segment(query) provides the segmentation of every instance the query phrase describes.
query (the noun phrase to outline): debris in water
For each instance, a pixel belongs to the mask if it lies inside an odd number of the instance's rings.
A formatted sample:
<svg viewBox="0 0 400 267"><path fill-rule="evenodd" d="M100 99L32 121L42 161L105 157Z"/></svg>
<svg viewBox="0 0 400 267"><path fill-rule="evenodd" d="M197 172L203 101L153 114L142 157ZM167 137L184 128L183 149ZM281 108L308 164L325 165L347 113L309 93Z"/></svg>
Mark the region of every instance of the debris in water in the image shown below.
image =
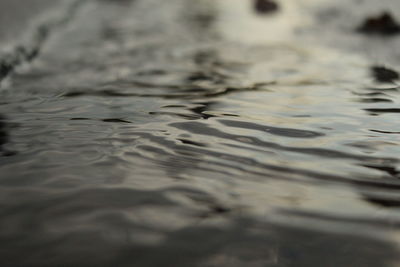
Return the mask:
<svg viewBox="0 0 400 267"><path fill-rule="evenodd" d="M374 66L371 68L372 74L377 82L388 83L390 83L394 81L399 79L400 77L398 73L398 72L383 66Z"/></svg>
<svg viewBox="0 0 400 267"><path fill-rule="evenodd" d="M255 0L254 3L254 7L256 12L260 14L265 14L274 12L278 11L279 7L277 3L271 0Z"/></svg>
<svg viewBox="0 0 400 267"><path fill-rule="evenodd" d="M367 18L364 22L357 30L357 31L365 34L376 35L384 35L386 36L398 34L400 33L400 26L396 20L387 12L383 12L380 16L372 17Z"/></svg>

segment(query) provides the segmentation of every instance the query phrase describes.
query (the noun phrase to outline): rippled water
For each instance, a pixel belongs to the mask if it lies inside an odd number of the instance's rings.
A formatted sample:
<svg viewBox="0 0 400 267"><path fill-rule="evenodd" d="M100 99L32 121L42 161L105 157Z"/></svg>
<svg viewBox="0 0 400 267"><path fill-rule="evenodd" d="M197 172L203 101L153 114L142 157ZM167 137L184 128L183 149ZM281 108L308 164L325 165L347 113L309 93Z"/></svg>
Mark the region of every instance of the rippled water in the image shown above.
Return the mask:
<svg viewBox="0 0 400 267"><path fill-rule="evenodd" d="M393 69L400 69L399 37L365 36L355 31L365 17L387 10L400 17L399 3L392 1L332 1L316 0L280 1L280 11L272 14L255 14L250 1L238 0L156 0L112 1L87 1L70 22L50 37L37 59L30 64L20 66L12 76L3 81L0 103L0 241L0 261L2 266L254 266L400 266L399 247L400 242L399 151L399 87L397 83L377 83L372 76L371 66L383 64Z"/></svg>

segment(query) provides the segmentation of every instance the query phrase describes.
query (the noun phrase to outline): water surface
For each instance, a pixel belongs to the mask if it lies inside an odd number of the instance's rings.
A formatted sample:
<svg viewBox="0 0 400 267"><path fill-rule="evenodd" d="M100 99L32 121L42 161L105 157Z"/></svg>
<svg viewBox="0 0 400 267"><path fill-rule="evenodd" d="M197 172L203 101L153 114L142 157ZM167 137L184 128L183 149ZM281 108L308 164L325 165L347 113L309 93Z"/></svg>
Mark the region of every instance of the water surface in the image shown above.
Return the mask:
<svg viewBox="0 0 400 267"><path fill-rule="evenodd" d="M373 77L370 67L383 64L393 70L400 69L399 37L366 36L355 31L366 17L389 9L396 18L395 1L279 1L279 11L257 15L251 1L237 0L158 1L154 0L119 1L106 0L83 3L72 19L48 38L36 59L29 64L22 64L3 83L0 102L0 239L3 245L0 251L0 261L5 266L282 266L351 266L400 266L399 249L399 142L400 126L396 124L399 113L399 88L397 82L379 83Z"/></svg>

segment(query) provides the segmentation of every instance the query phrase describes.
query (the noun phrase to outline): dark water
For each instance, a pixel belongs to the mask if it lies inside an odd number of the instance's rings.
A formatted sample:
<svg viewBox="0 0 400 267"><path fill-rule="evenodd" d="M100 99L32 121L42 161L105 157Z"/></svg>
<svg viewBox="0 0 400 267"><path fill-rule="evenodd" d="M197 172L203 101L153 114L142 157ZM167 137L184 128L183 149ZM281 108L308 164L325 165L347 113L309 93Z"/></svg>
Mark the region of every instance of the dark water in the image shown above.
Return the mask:
<svg viewBox="0 0 400 267"><path fill-rule="evenodd" d="M396 1L281 1L274 9L256 13L252 2L241 0L168 0L104 1L83 3L72 19L48 37L36 59L29 64L20 64L13 75L4 80L0 95L0 266L182 266L186 267L237 266L400 266L400 228L399 112L399 86L394 73L388 81L376 78L376 67L394 71L400 69L399 38L395 35L365 34L357 30L366 18L388 10L395 19L400 15Z"/></svg>

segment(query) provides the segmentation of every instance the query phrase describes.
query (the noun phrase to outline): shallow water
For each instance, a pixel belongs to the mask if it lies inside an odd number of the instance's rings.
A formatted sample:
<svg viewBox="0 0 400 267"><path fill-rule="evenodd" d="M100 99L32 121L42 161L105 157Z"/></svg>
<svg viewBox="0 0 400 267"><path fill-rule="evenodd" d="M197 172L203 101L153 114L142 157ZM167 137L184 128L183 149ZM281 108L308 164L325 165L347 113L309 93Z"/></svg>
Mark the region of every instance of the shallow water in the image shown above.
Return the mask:
<svg viewBox="0 0 400 267"><path fill-rule="evenodd" d="M114 1L85 2L72 20L50 36L35 61L18 67L12 76L3 81L0 103L0 239L2 244L0 262L5 266L294 266L372 266L400 266L399 161L400 128L397 124L399 89L397 82L378 84L371 75L370 66L384 64L393 69L400 69L399 37L365 36L354 31L365 17L388 9L396 16L396 1L280 1L281 11L267 15L255 14L250 1L236 0L158 1L154 0Z"/></svg>

